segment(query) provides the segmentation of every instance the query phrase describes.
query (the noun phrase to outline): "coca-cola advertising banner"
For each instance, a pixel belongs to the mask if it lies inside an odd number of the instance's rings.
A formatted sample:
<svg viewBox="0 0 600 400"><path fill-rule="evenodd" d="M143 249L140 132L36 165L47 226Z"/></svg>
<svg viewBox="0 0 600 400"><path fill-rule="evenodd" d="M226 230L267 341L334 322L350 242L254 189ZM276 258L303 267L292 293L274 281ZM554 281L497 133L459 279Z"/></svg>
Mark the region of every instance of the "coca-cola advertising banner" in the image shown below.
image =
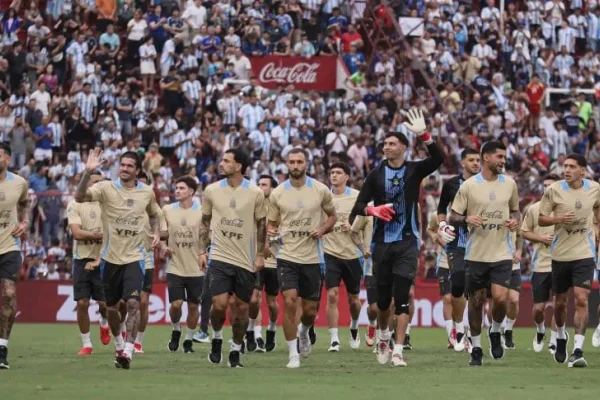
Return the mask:
<svg viewBox="0 0 600 400"><path fill-rule="evenodd" d="M300 90L334 91L336 88L336 57L319 56L310 58L303 57L275 56L263 56L261 57L250 57L253 72L262 86L268 89L275 89L279 83L294 85L295 89Z"/></svg>
<svg viewBox="0 0 600 400"><path fill-rule="evenodd" d="M17 323L32 323L77 322L76 303L73 298L72 282L44 281L25 281L18 283ZM443 310L443 305L437 284L431 283L425 283L417 286L415 296L415 312L412 322L412 327L444 327ZM156 283L150 299L149 312L149 322L153 324L170 324L167 288L166 283ZM525 283L521 290L520 314L516 324L520 326L532 327L533 323L531 316L532 299L531 288L529 284ZM339 326L349 326L350 318L346 291L343 288L340 292L339 306ZM590 326L595 326L598 322L596 311L599 301L598 290L592 290L590 297ZM324 290L316 326L327 326L326 311L325 303L327 298ZM367 313L366 293L363 289L359 295L363 306L361 312L359 321L362 326L368 324ZM93 301L89 311L92 321L98 321L98 305ZM568 312L568 325L572 324L573 309L571 300ZM264 316L269 314L263 297L262 311ZM186 319L187 311L184 304L184 312L183 319ZM282 314L280 311L278 324L282 323ZM31 301L34 297L44 301ZM283 310L280 297L280 310Z"/></svg>

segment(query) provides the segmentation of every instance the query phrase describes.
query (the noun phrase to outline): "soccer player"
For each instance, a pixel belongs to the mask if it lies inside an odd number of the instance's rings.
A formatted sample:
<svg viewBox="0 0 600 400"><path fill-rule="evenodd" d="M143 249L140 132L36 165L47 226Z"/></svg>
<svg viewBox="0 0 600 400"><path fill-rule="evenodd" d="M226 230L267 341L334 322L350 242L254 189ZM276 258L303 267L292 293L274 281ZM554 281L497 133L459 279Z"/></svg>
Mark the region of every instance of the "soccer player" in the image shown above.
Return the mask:
<svg viewBox="0 0 600 400"><path fill-rule="evenodd" d="M378 294L378 321L381 331L381 336L377 346L377 360L382 365L390 362L390 341L391 335L388 323L392 296L395 300L395 313L398 317L396 325L396 339L391 358L391 365L396 366L406 366L403 356L403 346L406 330L409 323L409 293L416 275L420 244L417 204L422 180L437 169L443 163L443 154L426 130L425 118L420 110L410 109L404 126L416 134L426 145L431 157L417 162L404 161L405 153L410 144L406 136L398 132L391 132L386 135L383 149L386 160L368 174L352 212L352 221L355 215L376 216L372 255ZM368 206L370 200L374 200L374 206Z"/></svg>
<svg viewBox="0 0 600 400"><path fill-rule="evenodd" d="M514 250L510 234L518 229L520 222L519 202L517 185L511 177L503 174L506 157L506 148L501 142L489 141L482 146L481 151L483 168L481 172L465 181L460 187L452 203L449 224L468 226L469 234L465 249L466 283L469 295L469 323L473 348L469 365L481 367L483 354L481 346L482 309L486 299L486 293L491 282L490 290L493 299L492 322L489 333L491 348L491 354L494 359L501 359L504 355L500 329L505 317L513 262Z"/></svg>
<svg viewBox="0 0 600 400"><path fill-rule="evenodd" d="M308 332L315 320L322 289L321 266L324 262L322 246L322 237L333 229L336 222L336 213L331 192L326 186L312 178L306 176L308 166L307 155L303 149L295 148L288 153L286 164L290 175L288 180L278 186L270 195L268 222L269 237L279 232L277 250L271 248L270 252L276 254L280 290L284 299L284 313L283 328L289 351L288 368L300 368L299 352L303 357L307 357L311 350L311 344ZM302 299L303 312L299 328L296 325L297 297Z"/></svg>
<svg viewBox="0 0 600 400"><path fill-rule="evenodd" d="M462 173L450 179L444 183L438 204L437 215L439 223L439 234L442 240L448 243L446 247L447 256L452 276L450 282L451 286L452 318L456 331L456 338L454 344L455 351L459 352L464 350L466 346L470 346L467 342L463 320L466 305L465 294L465 269L464 258L468 232L465 226L452 226L447 223L448 213L458 191L462 184L480 171L480 155L475 149L465 149L461 154L461 165L463 169Z"/></svg>
<svg viewBox="0 0 600 400"><path fill-rule="evenodd" d="M193 197L198 185L195 179L190 176L182 176L175 181L175 195L177 202L163 206L163 220L161 224L161 239L168 240L168 245L164 250L168 258L167 267L167 278L170 307L169 313L173 328L168 346L169 351L174 352L179 349L181 334L180 320L182 315L183 302L187 301L188 308L186 337L183 343L183 353L193 353L193 337L199 318L199 305L201 298L204 278L199 255L201 221L200 202Z"/></svg>
<svg viewBox="0 0 600 400"><path fill-rule="evenodd" d="M95 149L89 154L85 169L75 195L75 199L78 203L91 202L99 202L103 227L103 248L101 252L100 272L104 284L109 323L116 346L115 367L129 370L134 350L134 344L140 320L139 303L144 281L144 261L145 255L143 251L144 229L144 219L147 212L154 233L153 246L157 246L160 240L159 229L159 219L162 212L156 201L152 188L138 181L137 177L141 169L141 160L136 152L126 152L121 155L119 163L119 179L112 181L102 181L88 188L91 174L105 163L100 149ZM127 333L125 344L119 332L120 316L117 307L122 298L127 304Z"/></svg>
<svg viewBox="0 0 600 400"><path fill-rule="evenodd" d="M568 299L568 291L572 286L575 302L574 324L575 328L574 347L568 362L568 367L586 367L588 362L584 359L582 350L588 318L588 298L594 277L596 249L594 240L593 219L600 220L600 184L585 178L587 162L584 156L577 154L567 155L564 165L564 179L549 186L542 198L539 209L539 226L554 226L555 232L551 247L553 292L555 296L554 305L554 315L557 328L557 340L554 358L557 363L567 362L567 348L568 338L565 327Z"/></svg>
<svg viewBox="0 0 600 400"><path fill-rule="evenodd" d="M271 254L266 250L265 268L256 273L256 284L251 301L249 314L250 320L246 336L246 342L248 351L264 352L270 352L274 350L276 346L276 342L275 337L279 307L277 301L277 296L279 292L279 286L276 265L276 261L273 254ZM267 329L267 338L265 343L262 338L262 328L258 320L260 309L262 302L262 295L263 287L267 297L267 304L269 312L269 323ZM268 207L268 203L271 193L278 185L276 180L271 175L260 175L258 182L258 187L263 191Z"/></svg>
<svg viewBox="0 0 600 400"><path fill-rule="evenodd" d="M255 272L264 268L264 251L266 240L266 206L263 191L242 176L249 164L247 156L240 149L230 149L225 152L219 166L219 170L224 179L209 185L204 192L204 200L202 204L202 220L200 254L202 266L210 262L209 289L212 296L211 321L213 329L213 336L209 361L214 364L218 364L222 361L223 328L230 299L235 294L233 311L230 315L233 337L228 358L228 367L241 368L240 352L248 324L249 303L255 286ZM209 231L213 233L210 254L207 258L206 248L209 243Z"/></svg>
<svg viewBox="0 0 600 400"><path fill-rule="evenodd" d="M505 349L514 349L515 347L513 332L513 328L519 313L519 306L521 282L521 259L523 239L519 228L512 236L513 243L515 244L515 250L513 255L513 259L510 282L505 323L502 334L503 345Z"/></svg>
<svg viewBox="0 0 600 400"><path fill-rule="evenodd" d="M77 318L82 341L82 347L77 355L92 355L93 349L90 334L90 323L89 312L90 299L97 301L99 306L100 320L100 335L102 344L107 345L110 341L110 330L107 319L107 309L101 275L98 269L94 268L94 264L100 253L103 237L100 206L97 202L79 203L73 200L67 206L68 223L73 236L73 281L74 299L77 303ZM90 179L90 185L94 185L103 179L99 171L94 171Z"/></svg>
<svg viewBox="0 0 600 400"><path fill-rule="evenodd" d="M531 279L533 300L533 308L532 312L536 327L536 334L533 340L533 348L535 352L541 352L543 349L546 332L544 311L546 307L546 303L551 300L552 284L552 274L550 249L554 236L554 227L541 227L538 223L540 208L540 200L529 207L523 220L521 228L523 238L534 244L534 251L532 259L532 269L533 271ZM545 176L543 180L544 192L554 183L561 179L556 175L552 174ZM552 318L551 329L551 335L549 349L552 352L556 347L556 332L554 318Z"/></svg>
<svg viewBox="0 0 600 400"><path fill-rule="evenodd" d="M363 254L352 240L351 227L348 220L359 192L346 186L352 170L346 163L338 162L331 165L329 174L333 201L336 210L337 220L332 232L324 236L323 241L324 260L326 265L325 280L325 285L327 292L327 307L326 311L330 335L330 343L329 352L340 352L340 343L338 332L339 313L338 309L339 289L340 283L343 279L348 296L351 319L349 344L352 349L358 349L360 345L360 337L358 333L358 321L362 305L359 298L362 273L361 259Z"/></svg>
<svg viewBox="0 0 600 400"><path fill-rule="evenodd" d="M8 171L8 167L11 162L11 147L3 141L0 145L0 283L0 289L2 297L2 305L0 309L0 369L9 369L8 354L8 342L16 314L16 298L17 294L16 283L22 261L20 237L27 232L29 225L28 217L29 213L28 200L28 184L23 178Z"/></svg>

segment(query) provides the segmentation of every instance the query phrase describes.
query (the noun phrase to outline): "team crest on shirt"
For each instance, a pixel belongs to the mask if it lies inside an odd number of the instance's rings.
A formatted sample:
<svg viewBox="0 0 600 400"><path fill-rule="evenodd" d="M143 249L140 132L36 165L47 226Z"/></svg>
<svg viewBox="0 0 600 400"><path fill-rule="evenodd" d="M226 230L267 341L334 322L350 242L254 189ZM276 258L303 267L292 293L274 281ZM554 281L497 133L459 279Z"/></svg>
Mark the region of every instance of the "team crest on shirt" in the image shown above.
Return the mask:
<svg viewBox="0 0 600 400"><path fill-rule="evenodd" d="M489 199L490 201L494 201L496 200L496 196L495 192L490 192L489 195Z"/></svg>
<svg viewBox="0 0 600 400"><path fill-rule="evenodd" d="M2 192L0 192L0 201L5 201L6 199L5 194L2 190Z"/></svg>
<svg viewBox="0 0 600 400"><path fill-rule="evenodd" d="M128 208L132 208L134 204L134 200L132 199L127 199L126 201L126 205Z"/></svg>
<svg viewBox="0 0 600 400"><path fill-rule="evenodd" d="M96 218L96 214L94 210L90 210L90 217L91 219L95 219Z"/></svg>
<svg viewBox="0 0 600 400"><path fill-rule="evenodd" d="M575 202L575 207L578 211L579 210L582 208L582 204L580 200L578 198Z"/></svg>
<svg viewBox="0 0 600 400"><path fill-rule="evenodd" d="M301 199L300 198L297 202L297 208L301 209L304 208L303 200Z"/></svg>
<svg viewBox="0 0 600 400"><path fill-rule="evenodd" d="M230 199L229 206L231 209L235 209L236 207L236 202L234 197L233 197Z"/></svg>
<svg viewBox="0 0 600 400"><path fill-rule="evenodd" d="M181 226L183 227L187 225L186 219L184 218L182 218L181 221Z"/></svg>

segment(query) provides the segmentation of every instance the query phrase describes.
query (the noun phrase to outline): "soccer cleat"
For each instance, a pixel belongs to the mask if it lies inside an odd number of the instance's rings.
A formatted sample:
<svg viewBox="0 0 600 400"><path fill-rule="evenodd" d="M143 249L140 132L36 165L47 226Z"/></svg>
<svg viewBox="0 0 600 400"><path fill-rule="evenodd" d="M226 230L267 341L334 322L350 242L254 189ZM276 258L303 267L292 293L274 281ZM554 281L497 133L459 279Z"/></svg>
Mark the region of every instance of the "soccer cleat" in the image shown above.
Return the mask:
<svg viewBox="0 0 600 400"><path fill-rule="evenodd" d="M569 340L569 336L567 332L566 335L566 339L561 339L557 338L556 343L556 349L554 355L554 361L560 364L564 364L567 360L567 347Z"/></svg>
<svg viewBox="0 0 600 400"><path fill-rule="evenodd" d="M381 339L380 338L377 347L377 360L381 365L385 365L389 362L391 353L389 345L389 341Z"/></svg>
<svg viewBox="0 0 600 400"><path fill-rule="evenodd" d="M505 330L503 335L504 339L503 343L505 349L515 349L515 343L513 337L513 331L511 330Z"/></svg>
<svg viewBox="0 0 600 400"><path fill-rule="evenodd" d="M600 347L600 330L598 327L594 332L592 338L592 343L593 347Z"/></svg>
<svg viewBox="0 0 600 400"><path fill-rule="evenodd" d="M266 351L265 347L265 343L262 337L258 337L257 339L256 337L256 344L257 346L255 350L253 351L256 353L265 353Z"/></svg>
<svg viewBox="0 0 600 400"><path fill-rule="evenodd" d="M580 349L575 349L568 361L568 367L571 368L575 367L576 368L584 368L588 366L587 361L584 359L582 350Z"/></svg>
<svg viewBox="0 0 600 400"><path fill-rule="evenodd" d="M548 346L548 350L551 355L554 355L556 351L556 345L551 343Z"/></svg>
<svg viewBox="0 0 600 400"><path fill-rule="evenodd" d="M124 351L122 350L115 350L115 356L114 363L116 368L121 368L121 366L119 362L118 363L118 358L122 355Z"/></svg>
<svg viewBox="0 0 600 400"><path fill-rule="evenodd" d="M238 351L230 351L228 359L228 366L231 368L243 368L243 366L240 361L240 352Z"/></svg>
<svg viewBox="0 0 600 400"><path fill-rule="evenodd" d="M472 350L471 354L471 358L469 362L469 366L482 366L483 364L482 357L483 359L483 353L482 348L478 347L473 347Z"/></svg>
<svg viewBox="0 0 600 400"><path fill-rule="evenodd" d="M468 340L465 335L464 333L458 333L457 332L456 337L454 344L454 349L456 352L460 352L464 351L466 347L466 343Z"/></svg>
<svg viewBox="0 0 600 400"><path fill-rule="evenodd" d="M275 335L276 337L276 332L274 331L267 330L266 335L267 333L267 340L266 338L265 348L266 352L270 352L274 350L275 350L276 346Z"/></svg>
<svg viewBox="0 0 600 400"><path fill-rule="evenodd" d="M169 351L174 352L178 350L180 342L181 335L181 331L177 331L173 330L171 336L171 338L168 344L168 347Z"/></svg>
<svg viewBox="0 0 600 400"><path fill-rule="evenodd" d="M400 353L393 352L391 358L391 365L394 367L405 367L408 365L407 364L404 360L403 355L404 354Z"/></svg>
<svg viewBox="0 0 600 400"><path fill-rule="evenodd" d="M141 343L134 343L134 353L137 354L144 354L144 351Z"/></svg>
<svg viewBox="0 0 600 400"><path fill-rule="evenodd" d="M340 346L339 342L335 341L333 342L332 342L328 350L328 352L339 352L340 350Z"/></svg>
<svg viewBox="0 0 600 400"><path fill-rule="evenodd" d="M310 339L310 344L313 345L315 344L317 339L317 335L314 329L314 325L310 327L309 330L308 334Z"/></svg>
<svg viewBox="0 0 600 400"><path fill-rule="evenodd" d="M299 368L300 366L300 358L298 355L294 355L289 357L289 361L286 367L292 369Z"/></svg>
<svg viewBox="0 0 600 400"><path fill-rule="evenodd" d="M206 332L200 331L193 336L193 341L197 343L210 343L210 339L209 335Z"/></svg>
<svg viewBox="0 0 600 400"><path fill-rule="evenodd" d="M300 355L304 358L307 358L310 353L312 349L312 344L308 335L301 335L298 339L298 347Z"/></svg>
<svg viewBox="0 0 600 400"><path fill-rule="evenodd" d="M5 346L0 346L0 369L10 369L8 361L7 362L8 348Z"/></svg>
<svg viewBox="0 0 600 400"><path fill-rule="evenodd" d="M103 345L107 345L110 343L111 339L111 334L109 326L105 327L100 326L100 334L101 342Z"/></svg>
<svg viewBox="0 0 600 400"><path fill-rule="evenodd" d="M375 326L371 326L369 325L366 333L365 334L365 342L367 346L368 347L372 347L375 343L376 328Z"/></svg>
<svg viewBox="0 0 600 400"><path fill-rule="evenodd" d="M404 350L412 350L412 346L410 342L410 335L406 333L403 345Z"/></svg>
<svg viewBox="0 0 600 400"><path fill-rule="evenodd" d="M349 341L350 348L356 350L360 348L360 337L358 333L358 329L350 329L351 333Z"/></svg>
<svg viewBox="0 0 600 400"><path fill-rule="evenodd" d="M447 349L452 349L450 350L454 349L454 344L451 338L448 338Z"/></svg>
<svg viewBox="0 0 600 400"><path fill-rule="evenodd" d="M247 331L246 334L246 347L249 352L253 352L257 349L257 344L255 338L254 331Z"/></svg>
<svg viewBox="0 0 600 400"><path fill-rule="evenodd" d="M82 347L78 353L79 356L84 356L91 355L93 351L93 348L91 347Z"/></svg>
<svg viewBox="0 0 600 400"><path fill-rule="evenodd" d="M493 359L498 360L502 359L504 356L504 348L502 345L502 336L500 332L491 333L491 327L488 331L488 336L490 343L490 354Z"/></svg>
<svg viewBox="0 0 600 400"><path fill-rule="evenodd" d="M193 341L191 340L184 340L183 342L182 349L183 353L192 353L196 352L193 350Z"/></svg>
<svg viewBox="0 0 600 400"><path fill-rule="evenodd" d="M117 368L126 369L130 369L131 359L132 358L123 351L117 353L117 356L115 361L117 365Z"/></svg>
<svg viewBox="0 0 600 400"><path fill-rule="evenodd" d="M223 340L221 339L214 339L213 337L211 345L211 351L209 354L208 358L211 363L216 364L220 364L222 360L222 353L221 355Z"/></svg>
<svg viewBox="0 0 600 400"><path fill-rule="evenodd" d="M533 347L534 351L539 353L543 350L544 346L545 337L545 333L542 333L536 332L536 335L533 340Z"/></svg>

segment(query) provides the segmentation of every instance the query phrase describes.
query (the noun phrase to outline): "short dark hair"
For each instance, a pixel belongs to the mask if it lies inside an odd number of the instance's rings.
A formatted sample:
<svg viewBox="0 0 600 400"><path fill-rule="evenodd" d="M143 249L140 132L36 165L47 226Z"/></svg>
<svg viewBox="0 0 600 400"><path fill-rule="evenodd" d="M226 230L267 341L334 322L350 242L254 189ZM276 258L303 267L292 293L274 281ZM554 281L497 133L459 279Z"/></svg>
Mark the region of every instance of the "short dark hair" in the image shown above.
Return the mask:
<svg viewBox="0 0 600 400"><path fill-rule="evenodd" d="M143 179L145 179L149 185L152 181L150 174L143 170L140 170L137 177L138 180Z"/></svg>
<svg viewBox="0 0 600 400"><path fill-rule="evenodd" d="M175 182L176 184L181 183L182 183L186 184L189 188L193 190L195 194L198 187L198 184L196 180L192 177L188 175L186 175L178 178Z"/></svg>
<svg viewBox="0 0 600 400"><path fill-rule="evenodd" d="M264 174L260 176L258 180L259 181L263 179L268 179L270 182L271 188L273 189L277 187L278 185L278 183L276 179L270 175Z"/></svg>
<svg viewBox="0 0 600 400"><path fill-rule="evenodd" d="M401 132L390 132L386 134L385 139L392 137L394 137L398 139L400 143L401 143L408 147L410 143L409 142L408 138Z"/></svg>
<svg viewBox="0 0 600 400"><path fill-rule="evenodd" d="M493 140L495 141L489 141L483 144L481 148L481 154L492 154L496 153L497 150L506 150L506 147L502 142Z"/></svg>
<svg viewBox="0 0 600 400"><path fill-rule="evenodd" d="M334 162L330 167L330 171L334 169L335 168L342 169L346 175L350 176L351 174L351 170L350 166L346 163L342 162Z"/></svg>
<svg viewBox="0 0 600 400"><path fill-rule="evenodd" d="M304 149L302 148L294 147L296 148L292 148L288 153L288 157L293 154L303 154L306 160L308 160L308 155Z"/></svg>
<svg viewBox="0 0 600 400"><path fill-rule="evenodd" d="M575 153L571 153L571 154L567 156L565 160L571 159L575 161L580 167L587 168L587 161L585 157L583 155Z"/></svg>
<svg viewBox="0 0 600 400"><path fill-rule="evenodd" d="M135 161L136 168L140 170L142 169L142 162L137 152L129 151L127 151L121 155L119 159L119 161L121 161L125 158L129 158Z"/></svg>
<svg viewBox="0 0 600 400"><path fill-rule="evenodd" d="M475 149L471 148L467 148L463 150L461 154L461 160L463 160L467 158L468 156L473 155L479 155L479 154Z"/></svg>
<svg viewBox="0 0 600 400"><path fill-rule="evenodd" d="M0 142L0 149L2 149L6 155L10 156L12 155L12 151L9 143L5 142Z"/></svg>
<svg viewBox="0 0 600 400"><path fill-rule="evenodd" d="M543 181L548 180L558 181L562 179L556 174L547 174L547 175L543 177Z"/></svg>
<svg viewBox="0 0 600 400"><path fill-rule="evenodd" d="M248 157L242 150L236 148L234 149L228 149L225 153L225 155L229 153L233 155L235 162L236 162L242 165L242 169L241 173L244 174L247 168L249 167L250 163Z"/></svg>

